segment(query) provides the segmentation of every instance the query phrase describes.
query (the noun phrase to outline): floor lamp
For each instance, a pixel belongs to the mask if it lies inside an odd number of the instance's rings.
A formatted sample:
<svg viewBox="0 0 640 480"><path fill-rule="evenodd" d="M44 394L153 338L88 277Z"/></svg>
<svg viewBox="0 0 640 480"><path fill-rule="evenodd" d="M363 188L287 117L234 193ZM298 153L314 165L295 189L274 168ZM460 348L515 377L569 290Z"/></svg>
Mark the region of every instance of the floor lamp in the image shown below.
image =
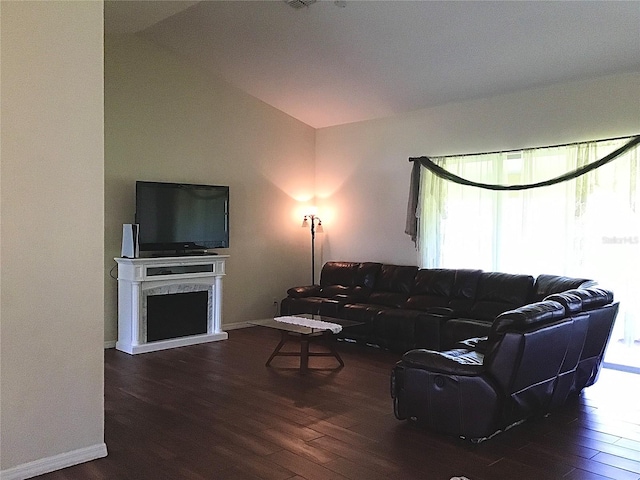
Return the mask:
<svg viewBox="0 0 640 480"><path fill-rule="evenodd" d="M302 227L310 227L311 237L311 252L312 274L312 280L311 284L314 285L315 283L315 233L323 233L323 229L321 219L314 214L309 214L304 216Z"/></svg>

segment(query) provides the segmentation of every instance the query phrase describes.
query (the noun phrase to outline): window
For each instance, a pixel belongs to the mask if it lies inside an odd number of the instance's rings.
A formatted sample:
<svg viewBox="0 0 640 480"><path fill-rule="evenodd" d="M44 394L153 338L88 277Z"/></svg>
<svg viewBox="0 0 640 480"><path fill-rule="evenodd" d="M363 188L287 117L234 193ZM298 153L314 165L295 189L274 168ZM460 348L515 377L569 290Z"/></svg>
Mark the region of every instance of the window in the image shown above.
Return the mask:
<svg viewBox="0 0 640 480"><path fill-rule="evenodd" d="M603 287L611 288L620 304L620 310L605 360L609 363L634 366L640 370L640 277L637 273L640 269L640 195L638 151L637 146L610 163L575 179L551 186L517 191L496 191L461 185L437 177L424 169L421 179L418 213L420 220L418 239L420 265L424 267L468 268L537 275L542 273L557 274L596 279ZM469 180L493 184L525 184L551 179L601 158L627 143L627 139L536 149L505 153L435 158L430 159L449 172Z"/></svg>

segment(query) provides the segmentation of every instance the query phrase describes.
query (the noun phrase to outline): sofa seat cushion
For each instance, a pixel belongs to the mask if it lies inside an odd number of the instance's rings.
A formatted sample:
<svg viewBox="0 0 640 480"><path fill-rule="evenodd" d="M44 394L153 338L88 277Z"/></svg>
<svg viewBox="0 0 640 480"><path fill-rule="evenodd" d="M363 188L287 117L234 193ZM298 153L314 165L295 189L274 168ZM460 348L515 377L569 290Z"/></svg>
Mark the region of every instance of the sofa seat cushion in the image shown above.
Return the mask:
<svg viewBox="0 0 640 480"><path fill-rule="evenodd" d="M424 349L415 349L403 354L402 361L406 367L421 368L426 369L432 372L437 372L452 375L466 375L470 376L479 375L484 372L483 361L484 355L475 351L464 349L454 349L442 352L438 352Z"/></svg>
<svg viewBox="0 0 640 480"><path fill-rule="evenodd" d="M281 307L281 313L285 315L306 314L314 314L334 317L338 317L341 304L340 302L334 299L330 299L319 297L306 297L304 298L286 298L282 300Z"/></svg>
<svg viewBox="0 0 640 480"><path fill-rule="evenodd" d="M436 308L448 308L449 304L449 299L445 297L442 297L430 295L411 295L406 301L405 305L401 307L412 310L430 310Z"/></svg>
<svg viewBox="0 0 640 480"><path fill-rule="evenodd" d="M454 318L446 321L442 327L441 332L441 338L440 343L441 349L447 349L454 348L457 343L468 338L488 336L491 330L492 322L482 320L466 318Z"/></svg>
<svg viewBox="0 0 640 480"><path fill-rule="evenodd" d="M373 291L366 301L369 303L386 307L399 308L403 307L407 301L407 294L379 291Z"/></svg>
<svg viewBox="0 0 640 480"><path fill-rule="evenodd" d="M307 286L301 286L289 288L287 292L288 297L293 298L302 298L312 296L320 296L321 288L319 285L309 285Z"/></svg>
<svg viewBox="0 0 640 480"><path fill-rule="evenodd" d="M349 320L367 323L372 323L375 316L381 311L390 308L383 305L369 304L352 304L348 304L342 305L341 312L341 318Z"/></svg>

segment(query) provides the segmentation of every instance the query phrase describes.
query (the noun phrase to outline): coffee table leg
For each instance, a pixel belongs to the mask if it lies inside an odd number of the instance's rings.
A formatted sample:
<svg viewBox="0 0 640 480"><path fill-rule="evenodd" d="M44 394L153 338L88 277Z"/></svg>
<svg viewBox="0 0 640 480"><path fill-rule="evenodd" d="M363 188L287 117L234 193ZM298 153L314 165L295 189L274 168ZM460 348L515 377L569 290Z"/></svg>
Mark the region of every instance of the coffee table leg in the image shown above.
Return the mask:
<svg viewBox="0 0 640 480"><path fill-rule="evenodd" d="M300 369L301 373L306 373L308 370L309 346L309 342L307 338L301 338L300 343Z"/></svg>
<svg viewBox="0 0 640 480"><path fill-rule="evenodd" d="M310 344L310 337L304 336L306 335L299 336L300 346L300 364L299 369L301 373L307 373L309 369L309 355L324 356L332 355L339 363L341 367L344 367L344 362L335 348L333 344L334 339L332 333L327 331L317 338L317 341L329 349L330 353L318 353L310 354L309 346ZM299 354L295 353L279 353L282 348L291 337L289 333L285 331L281 331L281 339L271 355L265 364L268 368L274 358L279 355L288 356L295 356Z"/></svg>
<svg viewBox="0 0 640 480"><path fill-rule="evenodd" d="M342 367L345 365L341 357L337 351L334 347L333 343L334 339L333 335L329 332L325 332L324 337L324 343L325 345L330 351Z"/></svg>
<svg viewBox="0 0 640 480"><path fill-rule="evenodd" d="M266 366L268 367L273 359L278 354L280 350L285 344L288 338L286 332L281 332L281 339L280 341L267 361L265 365Z"/></svg>

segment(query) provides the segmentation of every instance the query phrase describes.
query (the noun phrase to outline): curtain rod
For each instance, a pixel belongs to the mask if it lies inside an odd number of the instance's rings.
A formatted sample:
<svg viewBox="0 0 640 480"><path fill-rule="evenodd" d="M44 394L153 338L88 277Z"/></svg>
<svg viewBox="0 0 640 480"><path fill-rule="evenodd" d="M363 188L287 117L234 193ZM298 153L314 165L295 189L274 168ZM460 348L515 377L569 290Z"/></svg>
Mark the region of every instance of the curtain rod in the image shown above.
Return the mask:
<svg viewBox="0 0 640 480"><path fill-rule="evenodd" d="M549 148L555 148L572 146L587 143L600 142L629 139L640 136L639 134L603 139L568 143L541 147L533 147L487 152L471 153L452 155L438 155L438 157L462 157L484 155L502 154L507 153L520 152L526 150ZM412 162L421 158L422 157L410 157L408 162Z"/></svg>

